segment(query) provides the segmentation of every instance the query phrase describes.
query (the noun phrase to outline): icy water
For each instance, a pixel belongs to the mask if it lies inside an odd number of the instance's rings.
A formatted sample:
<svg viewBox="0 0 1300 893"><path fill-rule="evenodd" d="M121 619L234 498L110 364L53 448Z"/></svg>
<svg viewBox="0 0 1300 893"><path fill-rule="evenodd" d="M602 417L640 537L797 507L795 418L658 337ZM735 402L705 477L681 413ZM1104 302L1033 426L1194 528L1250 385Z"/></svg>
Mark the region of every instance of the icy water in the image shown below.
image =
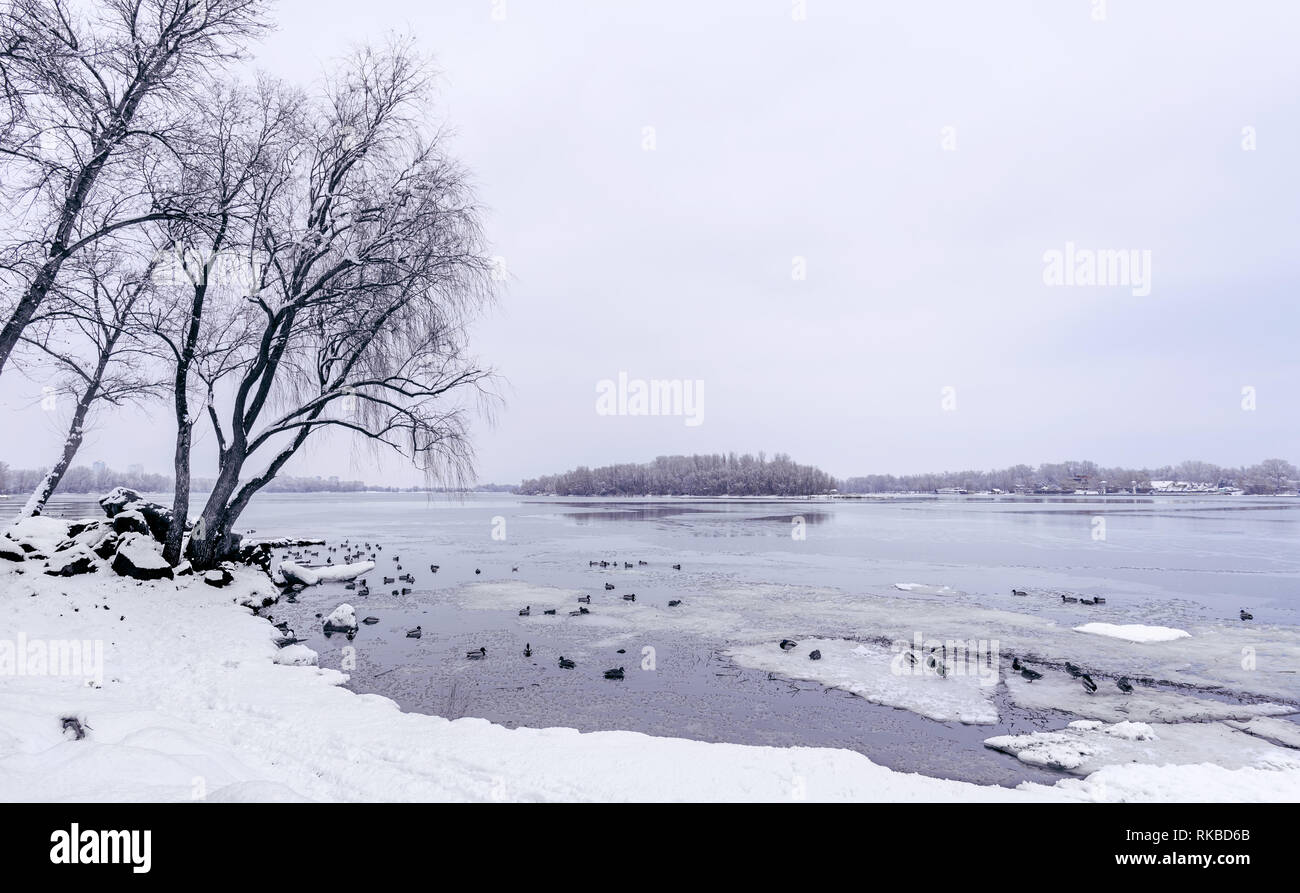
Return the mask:
<svg viewBox="0 0 1300 893"><path fill-rule="evenodd" d="M625 729L715 742L850 747L893 769L1002 785L1061 777L981 746L992 735L1060 728L1068 716L1022 710L998 694L998 724L974 726L932 720L840 691L736 666L724 654L742 633L703 622L700 610L721 592L751 591L756 617L780 591L813 590L849 609L873 597L943 598L899 592L897 582L949 586L974 605L1042 616L1066 627L1093 620L1174 625L1233 620L1243 606L1262 624L1300 627L1300 500L1229 497L906 498L850 500L538 499L478 493L462 500L421 494L275 494L259 497L243 518L255 537L298 536L369 545L378 558L366 599L338 583L311 587L266 612L291 624L330 668L352 659L350 688L390 696L405 709L453 717L480 717L509 726L567 726L584 730ZM881 631L847 622L822 599L803 616L797 610L778 635L873 639ZM569 618L576 597L553 616L519 616L535 586L591 595L590 615ZM351 639L321 635L319 617L344 600L380 620ZM62 515L96 516L94 503L69 499L51 508ZM663 620L641 629L626 593ZM307 563L342 562L342 551L305 549ZM1060 595L1107 597L1105 608L1061 602ZM625 679L606 681L603 670L622 666ZM415 583L381 583L401 573L414 573ZM465 652L486 647L486 660L467 661ZM562 654L578 662L571 671L557 667ZM1032 598L1013 598L1011 588L1031 590ZM599 559L618 563L609 569L589 566ZM421 639L405 636L418 623Z"/></svg>

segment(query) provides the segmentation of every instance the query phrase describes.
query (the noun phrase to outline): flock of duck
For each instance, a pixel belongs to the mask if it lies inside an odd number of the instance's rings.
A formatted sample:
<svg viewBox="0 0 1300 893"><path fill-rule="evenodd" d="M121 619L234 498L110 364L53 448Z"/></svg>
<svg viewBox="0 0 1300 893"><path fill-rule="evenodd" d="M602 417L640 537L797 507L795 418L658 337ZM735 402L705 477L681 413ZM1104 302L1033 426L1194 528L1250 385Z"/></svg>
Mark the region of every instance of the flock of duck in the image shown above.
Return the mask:
<svg viewBox="0 0 1300 893"><path fill-rule="evenodd" d="M325 565L333 566L333 557L327 553L342 552L343 562L348 564L364 560L377 561L383 544L352 545L347 539L338 547L326 546ZM416 578L410 573L400 573L394 576L381 576L384 586L400 581L412 585L391 590L393 596L410 595ZM578 596L578 609L567 612L569 616L576 617L590 614L591 595ZM359 596L370 596L370 587L363 577L345 584L346 589L356 591ZM298 561L321 557L320 550L287 551L285 557ZM281 641L286 644L305 641L294 636L286 621L276 625L288 638ZM619 680L625 679L625 667L605 669L604 679ZM466 660L484 660L488 649L481 647L465 653ZM575 661L560 654L557 666L562 669L575 669L577 665ZM617 568L620 562L602 560L589 562L589 567ZM418 625L405 633L406 638L421 639L423 634L422 626ZM372 625L379 623L379 618L372 615L362 618L361 623ZM396 571L403 571L400 555L393 555L392 560ZM517 611L520 617L531 617L531 604ZM623 601L636 602L636 593L627 593L620 596ZM532 657L534 652L530 643L526 643L523 653L523 657ZM668 600L668 607L679 607L684 603L681 599ZM557 609L543 609L543 615L557 615ZM429 564L430 571L436 574L441 565ZM606 582L605 591L616 590L615 584ZM622 562L623 569L632 569L635 565L629 562ZM648 567L647 561L638 561L635 566ZM673 570L681 570L681 564L672 564ZM347 632L349 640L355 633L355 629ZM511 572L518 572L519 567L513 564ZM476 567L474 574L481 575L481 569ZM617 649L619 654L625 653L625 649Z"/></svg>
<svg viewBox="0 0 1300 893"><path fill-rule="evenodd" d="M327 552L342 551L345 563L367 560L376 561L384 546L367 542L362 546L353 546L346 540L338 547L327 547ZM1093 694L1099 689L1091 675L1072 663L1066 661L1065 668L1070 676L1079 680L1086 693ZM1042 673L1023 664L1017 656L1010 667L1030 683L1043 677ZM1106 604L1106 598L1101 596L1087 597L1060 594L1062 602L1093 606ZM591 595L579 596L576 610L567 611L569 617L578 617L590 614ZM393 576L382 576L383 584L388 585L399 581L414 585L416 577L408 572ZM348 590L357 590L359 596L369 596L370 590L365 578L345 584ZM1125 694L1133 693L1133 686L1127 675L1116 679L1116 687ZM605 669L604 678L614 680L625 679L624 667ZM620 561L590 560L589 568L619 568ZM287 554L295 560L320 556L320 550L306 551L299 550ZM484 660L488 649L481 647L465 653L466 660ZM558 655L558 667L565 670L577 668L574 660ZM778 646L784 651L792 650L798 643L790 639L782 639ZM423 633L420 625L406 632L406 638L420 639ZM648 566L648 562L639 559L635 565L626 561L620 562L623 569ZM943 661L932 661L931 665L941 676L947 674ZM410 594L413 590L408 586L391 590L393 596ZM531 617L531 604L517 610L520 617ZM1241 621L1253 620L1253 614L1242 608L1239 613ZM368 615L360 622L369 625L377 624L380 618ZM920 660L913 651L905 655L912 667ZM1010 592L1017 597L1028 597L1028 591L1014 588ZM810 660L821 660L821 650L812 650L808 656ZM622 601L635 602L636 593L626 593L621 596ZM529 658L535 652L527 642L522 654ZM399 555L392 556L396 571L402 571ZM668 601L669 608L682 606L681 598ZM616 591L615 583L605 582L604 591ZM558 608L543 609L543 615L556 615ZM277 624L288 635L293 636L286 624ZM441 566L430 563L430 571L436 574ZM326 554L326 565L333 565L332 556ZM672 564L673 570L681 570L681 564ZM480 575L482 570L476 567L475 574ZM519 572L516 564L510 570Z"/></svg>

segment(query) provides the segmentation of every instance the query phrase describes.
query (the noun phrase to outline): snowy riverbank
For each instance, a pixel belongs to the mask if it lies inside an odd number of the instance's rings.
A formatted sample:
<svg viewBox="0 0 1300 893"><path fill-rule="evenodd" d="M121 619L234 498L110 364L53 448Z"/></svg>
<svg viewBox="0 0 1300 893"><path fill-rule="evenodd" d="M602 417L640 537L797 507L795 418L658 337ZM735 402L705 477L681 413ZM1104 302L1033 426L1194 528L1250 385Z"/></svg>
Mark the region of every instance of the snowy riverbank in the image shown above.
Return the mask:
<svg viewBox="0 0 1300 893"><path fill-rule="evenodd" d="M228 587L216 589L195 578L142 582L99 573L58 579L7 563L0 572L7 629L30 643L69 640L103 642L103 679L97 684L81 676L7 675L0 677L0 798L11 801L238 800L808 800L1300 799L1300 760L1295 767L1224 769L1206 764L1175 767L1111 766L1080 780L1009 790L891 772L850 751L709 744L623 732L580 734L568 729L507 729L474 719L450 720L401 712L388 699L354 694L338 686L345 678L335 671L276 664L278 629L235 602L274 592L262 573L240 569ZM62 727L62 717L76 717L87 729L81 741Z"/></svg>
<svg viewBox="0 0 1300 893"><path fill-rule="evenodd" d="M853 751L807 747L785 748L708 743L622 731L579 733L571 729L508 729L477 718L454 720L401 712L391 700L344 689L345 674L314 666L315 655L303 645L277 648L276 588L262 570L233 565L228 582L196 575L144 580L115 575L92 547L80 553L95 569L63 577L46 573L67 564L52 547L58 521L26 523L27 557L0 561L0 799L9 801L302 800L339 801L733 801L1300 800L1300 754L1254 737L1254 751L1222 767L1210 749L1154 726L1152 737L1122 738L1081 728L1061 738L998 742L1023 759L1091 773L1049 786L1029 783L1010 789L894 772ZM1150 747L1176 765L1150 764ZM84 659L79 666L57 666L59 657ZM840 663L865 659L849 648ZM1218 734L1246 735L1226 725Z"/></svg>

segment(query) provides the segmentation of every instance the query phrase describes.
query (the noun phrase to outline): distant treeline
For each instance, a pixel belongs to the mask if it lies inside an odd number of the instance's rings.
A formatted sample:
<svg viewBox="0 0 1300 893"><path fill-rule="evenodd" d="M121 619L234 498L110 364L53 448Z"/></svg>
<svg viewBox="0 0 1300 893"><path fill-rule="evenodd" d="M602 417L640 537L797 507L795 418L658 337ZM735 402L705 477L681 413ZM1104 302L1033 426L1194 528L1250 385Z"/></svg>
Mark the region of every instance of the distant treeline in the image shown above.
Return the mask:
<svg viewBox="0 0 1300 893"><path fill-rule="evenodd" d="M564 473L521 482L518 492L527 495L596 496L679 495L721 496L770 495L796 496L826 493L835 487L834 478L816 468L797 464L784 454L778 454L769 459L761 452L758 456L729 454L725 455L662 456L649 463L612 465L595 468L580 467Z"/></svg>
<svg viewBox="0 0 1300 893"><path fill-rule="evenodd" d="M128 487L139 492L170 492L173 488L172 476L138 471L122 472L105 467L94 468L82 465L69 468L60 481L55 492L59 494L101 494L119 486ZM336 478L282 476L275 477L262 489L266 492L353 492L369 489L361 481L341 481ZM0 494L25 496L31 493L45 477L49 469L15 469L0 461ZM197 492L205 492L211 489L213 483L211 479L194 478L190 489Z"/></svg>
<svg viewBox="0 0 1300 893"><path fill-rule="evenodd" d="M527 495L590 496L631 496L654 495L732 496L765 495L798 496L837 492L851 494L916 492L929 494L941 490L1025 492L1068 492L1099 489L1151 491L1153 481L1176 481L1216 488L1239 488L1250 494L1274 494L1296 490L1297 468L1286 460L1270 459L1249 467L1226 467L1195 460L1154 468L1103 467L1087 460L1014 466L995 471L965 471L907 475L870 475L837 480L815 467L799 465L782 453L769 460L763 455L729 455L662 456L649 463L577 468L567 472L523 481L516 492Z"/></svg>
<svg viewBox="0 0 1300 893"><path fill-rule="evenodd" d="M846 493L929 492L943 489L964 489L970 491L1002 490L1006 492L1047 491L1072 492L1077 489L1099 489L1104 484L1107 490L1132 489L1150 491L1153 481L1172 481L1226 488L1239 488L1250 494L1272 494L1294 490L1298 470L1291 463L1280 459L1270 459L1249 467L1225 467L1197 460L1189 460L1176 465L1151 468L1103 467L1087 460L1042 464L1038 466L1017 465L995 471L964 471L909 475L871 475L845 479L837 489Z"/></svg>

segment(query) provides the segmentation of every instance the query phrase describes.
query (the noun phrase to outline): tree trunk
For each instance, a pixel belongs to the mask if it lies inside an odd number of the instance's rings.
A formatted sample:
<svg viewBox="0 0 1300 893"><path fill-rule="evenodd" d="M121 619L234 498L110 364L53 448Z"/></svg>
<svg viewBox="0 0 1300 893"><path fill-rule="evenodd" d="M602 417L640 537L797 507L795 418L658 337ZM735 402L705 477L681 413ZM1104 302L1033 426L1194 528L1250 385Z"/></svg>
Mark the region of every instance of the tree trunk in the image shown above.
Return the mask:
<svg viewBox="0 0 1300 893"><path fill-rule="evenodd" d="M101 355L94 374L78 401L60 459L40 483L29 498L21 513L23 517L38 516L71 464L84 439L84 422L90 408L97 396L112 350L110 345Z"/></svg>

